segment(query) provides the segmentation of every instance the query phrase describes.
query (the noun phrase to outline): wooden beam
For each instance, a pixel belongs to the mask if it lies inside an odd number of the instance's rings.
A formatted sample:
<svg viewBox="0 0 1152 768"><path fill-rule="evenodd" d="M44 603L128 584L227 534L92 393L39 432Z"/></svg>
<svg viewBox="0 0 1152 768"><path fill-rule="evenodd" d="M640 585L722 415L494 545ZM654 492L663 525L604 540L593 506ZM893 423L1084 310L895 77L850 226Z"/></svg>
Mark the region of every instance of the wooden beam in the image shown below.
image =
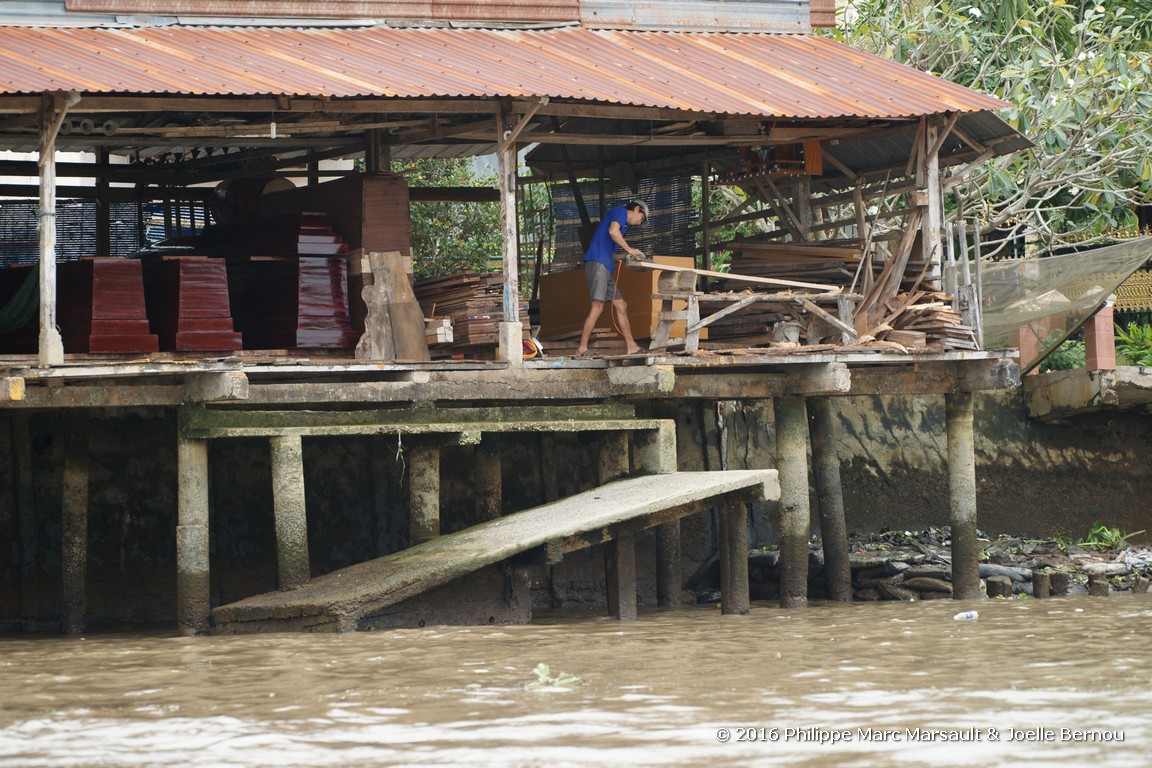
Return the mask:
<svg viewBox="0 0 1152 768"><path fill-rule="evenodd" d="M761 284L765 284L803 288L815 290L825 293L837 293L841 291L840 287L780 279L725 273L708 270L696 269L641 261L639 262L629 262L628 266L660 271L682 272L693 273L703 276Z"/></svg>

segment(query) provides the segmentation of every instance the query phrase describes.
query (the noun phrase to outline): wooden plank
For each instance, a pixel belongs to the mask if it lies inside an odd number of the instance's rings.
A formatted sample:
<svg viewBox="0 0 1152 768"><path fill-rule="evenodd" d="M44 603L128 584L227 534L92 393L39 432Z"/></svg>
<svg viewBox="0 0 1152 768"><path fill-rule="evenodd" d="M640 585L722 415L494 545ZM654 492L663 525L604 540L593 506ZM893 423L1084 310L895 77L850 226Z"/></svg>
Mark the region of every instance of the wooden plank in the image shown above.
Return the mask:
<svg viewBox="0 0 1152 768"><path fill-rule="evenodd" d="M839 293L842 289L837 286L831 286L795 281L741 275L689 268L678 267L646 261L629 262L629 267L666 271L693 272L699 275L724 279L763 284L790 286L815 290L826 293Z"/></svg>

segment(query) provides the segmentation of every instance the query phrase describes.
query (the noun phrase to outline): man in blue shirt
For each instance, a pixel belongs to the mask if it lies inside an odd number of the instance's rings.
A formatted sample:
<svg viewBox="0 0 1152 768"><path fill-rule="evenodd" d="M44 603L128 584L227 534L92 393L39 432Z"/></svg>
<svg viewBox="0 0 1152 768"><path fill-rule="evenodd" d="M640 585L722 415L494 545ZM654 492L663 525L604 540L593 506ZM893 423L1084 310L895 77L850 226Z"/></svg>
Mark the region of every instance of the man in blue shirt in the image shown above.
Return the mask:
<svg viewBox="0 0 1152 768"><path fill-rule="evenodd" d="M584 258L585 274L592 306L583 326L577 355L586 354L591 334L607 301L612 302L616 326L626 341L628 354L634 354L643 350L633 338L627 314L627 304L617 289L617 261L626 254L642 258L644 254L640 250L630 247L624 237L630 226L637 226L646 222L648 215L648 205L642 201L632 201L625 205L612 208L599 224L591 240ZM621 248L623 253L616 255Z"/></svg>

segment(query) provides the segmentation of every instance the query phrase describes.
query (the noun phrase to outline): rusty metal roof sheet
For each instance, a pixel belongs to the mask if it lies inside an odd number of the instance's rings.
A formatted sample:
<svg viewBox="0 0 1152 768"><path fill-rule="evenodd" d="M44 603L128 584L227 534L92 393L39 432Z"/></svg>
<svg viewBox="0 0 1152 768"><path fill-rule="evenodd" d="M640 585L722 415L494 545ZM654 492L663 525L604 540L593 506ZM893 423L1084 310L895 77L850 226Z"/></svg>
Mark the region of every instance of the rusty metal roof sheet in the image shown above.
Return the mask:
<svg viewBox="0 0 1152 768"><path fill-rule="evenodd" d="M364 97L544 97L724 114L798 119L893 118L950 112L994 111L1007 105L994 98L819 36L769 34L612 31L571 27L543 30L460 29L181 27L140 28L52 28L0 27L0 95L73 90L92 93L223 95L290 95L335 98Z"/></svg>

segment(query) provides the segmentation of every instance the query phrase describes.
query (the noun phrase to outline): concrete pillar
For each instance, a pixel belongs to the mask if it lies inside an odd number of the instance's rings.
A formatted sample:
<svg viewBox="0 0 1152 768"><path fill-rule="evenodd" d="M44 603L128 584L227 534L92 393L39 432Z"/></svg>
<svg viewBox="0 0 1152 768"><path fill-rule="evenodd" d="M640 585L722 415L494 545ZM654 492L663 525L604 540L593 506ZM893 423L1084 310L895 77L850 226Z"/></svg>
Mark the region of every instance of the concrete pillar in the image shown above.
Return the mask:
<svg viewBox="0 0 1152 768"><path fill-rule="evenodd" d="M72 423L64 458L62 500L63 504L62 537L62 589L63 617L62 630L67 634L79 634L83 632L86 607L88 536L89 439L86 419Z"/></svg>
<svg viewBox="0 0 1152 768"><path fill-rule="evenodd" d="M599 443L599 484L605 484L625 477L629 474L630 468L628 433L621 431L613 431L602 434Z"/></svg>
<svg viewBox="0 0 1152 768"><path fill-rule="evenodd" d="M299 434L274 436L270 438L273 493L279 589L293 589L307 583L310 578L310 562L308 546L303 469L302 442Z"/></svg>
<svg viewBox="0 0 1152 768"><path fill-rule="evenodd" d="M803 607L807 605L807 586L809 553L810 513L807 448L808 444L808 427L804 398L795 396L775 398L777 466L781 488L781 525L780 602L783 608Z"/></svg>
<svg viewBox="0 0 1152 768"><path fill-rule="evenodd" d="M608 607L611 615L620 620L635 620L637 616L637 592L634 537L627 535L605 543L605 559Z"/></svg>
<svg viewBox="0 0 1152 768"><path fill-rule="evenodd" d="M810 434L825 564L825 577L830 599L835 601L850 602L852 598L852 589L840 464L836 449L833 409L831 397L813 398L808 402L810 425Z"/></svg>
<svg viewBox="0 0 1152 768"><path fill-rule="evenodd" d="M721 614L748 614L750 607L748 556L747 515L744 503L728 503L720 509L721 566Z"/></svg>
<svg viewBox="0 0 1152 768"><path fill-rule="evenodd" d="M1084 324L1084 329L1086 367L1087 371L1106 370L1114 370L1116 366L1114 313L1112 305L1107 305L1102 308Z"/></svg>
<svg viewBox="0 0 1152 768"><path fill-rule="evenodd" d="M182 635L194 635L208 632L210 621L209 502L208 457L208 442L204 440L193 440L177 437L178 480L178 519L176 531L177 603L177 624Z"/></svg>
<svg viewBox="0 0 1152 768"><path fill-rule="evenodd" d="M440 447L421 445L408 449L410 501L410 538L412 546L427 541L440 535Z"/></svg>
<svg viewBox="0 0 1152 768"><path fill-rule="evenodd" d="M502 461L493 435L485 435L480 445L476 446L474 451L473 482L476 518L480 522L494 520L502 515Z"/></svg>
<svg viewBox="0 0 1152 768"><path fill-rule="evenodd" d="M979 548L977 537L977 514L972 392L958 392L945 395L948 454L951 520L953 599L975 599L980 597Z"/></svg>

